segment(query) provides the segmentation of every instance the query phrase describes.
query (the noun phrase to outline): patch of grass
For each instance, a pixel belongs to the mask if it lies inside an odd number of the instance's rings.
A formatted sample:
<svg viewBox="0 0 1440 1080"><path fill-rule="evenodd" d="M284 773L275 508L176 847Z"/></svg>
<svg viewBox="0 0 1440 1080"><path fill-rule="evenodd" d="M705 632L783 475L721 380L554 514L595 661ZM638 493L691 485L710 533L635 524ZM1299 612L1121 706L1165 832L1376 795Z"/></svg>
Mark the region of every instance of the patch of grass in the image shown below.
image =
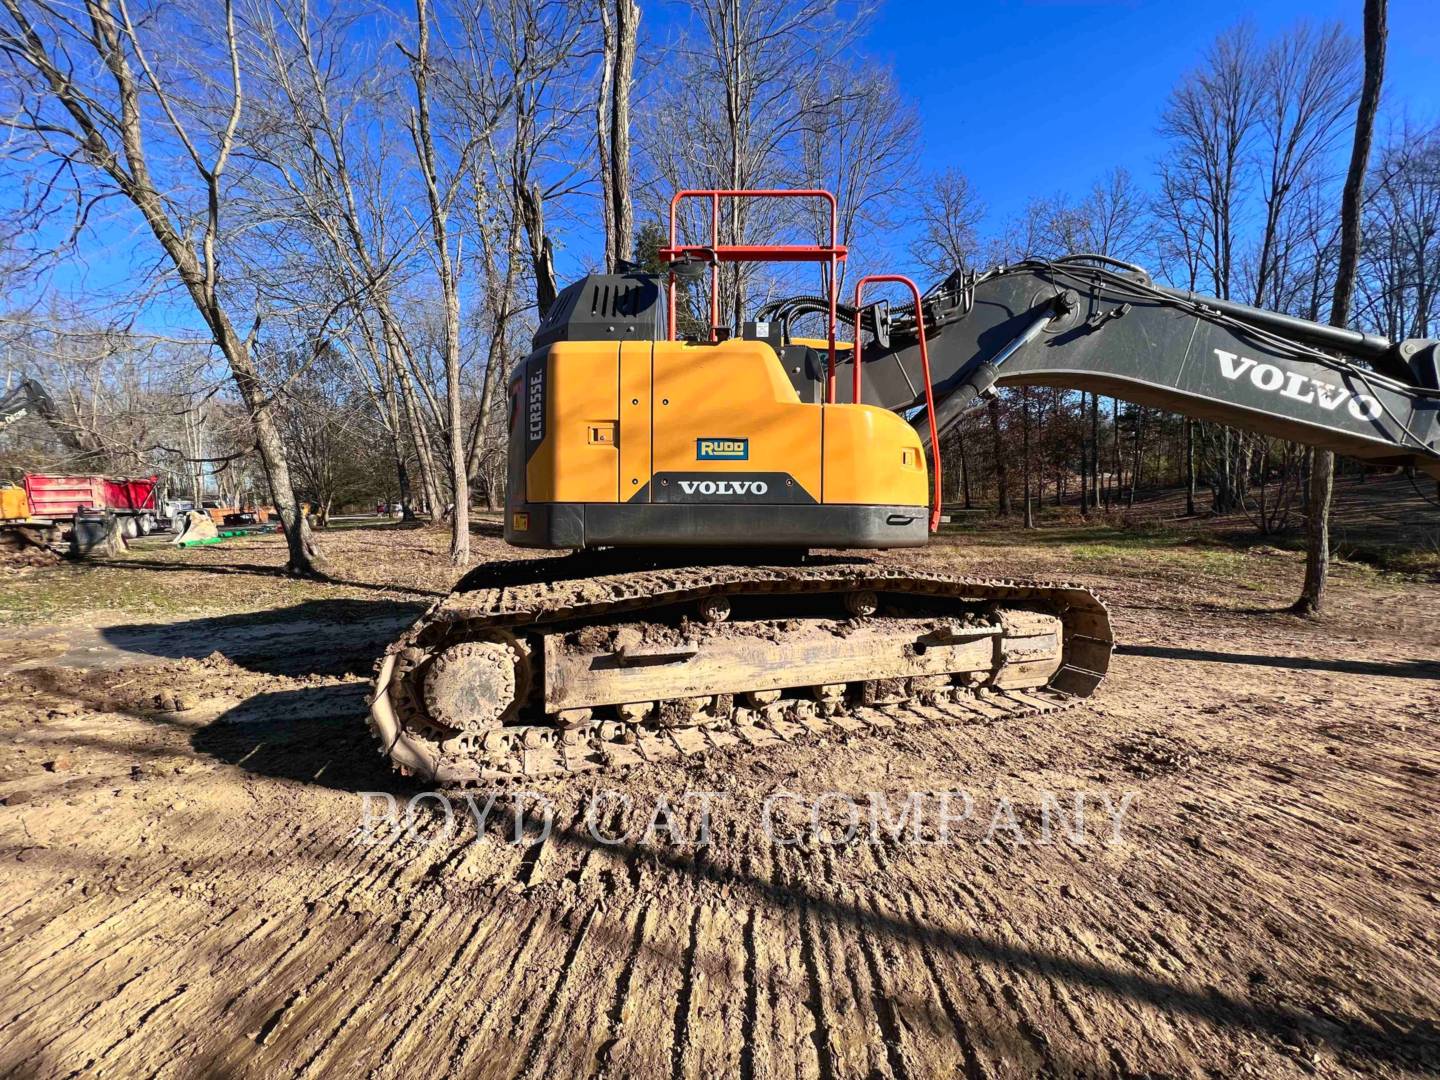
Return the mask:
<svg viewBox="0 0 1440 1080"><path fill-rule="evenodd" d="M1353 547L1347 546L1336 547L1335 556L1348 562L1372 568L1384 574L1390 574L1413 579L1440 581L1440 544L1432 548L1412 548L1392 546L1369 546Z"/></svg>
<svg viewBox="0 0 1440 1080"><path fill-rule="evenodd" d="M209 605L192 591L169 587L163 578L142 569L134 570L63 563L8 580L0 590L0 621L8 623L61 619L97 611L110 611L140 615L171 615L203 610Z"/></svg>
<svg viewBox="0 0 1440 1080"><path fill-rule="evenodd" d="M422 527L420 523L414 522L405 522L399 519L387 519L363 517L354 519L332 519L325 529L315 531L322 536L329 532L359 529L376 530L410 529Z"/></svg>
<svg viewBox="0 0 1440 1080"><path fill-rule="evenodd" d="M1262 535L1251 529L1215 529L1204 519L1128 521L1111 515L1086 523L1073 518L1029 530L1022 529L1013 518L1007 521L969 519L943 526L937 540L979 553L997 550L1045 552L1048 557L1083 564L1088 571L1172 572L1215 575L1248 589L1270 576L1265 566L1289 569L1307 550L1304 532L1291 531ZM1440 580L1440 533L1417 544L1358 544L1338 538L1333 549L1335 572L1368 575L1373 579L1385 574L1403 580Z"/></svg>
<svg viewBox="0 0 1440 1080"><path fill-rule="evenodd" d="M100 614L160 619L199 614L224 614L291 605L312 599L352 595L355 589L276 575L271 567L281 550L275 538L246 538L207 547L179 550L166 545L134 545L122 559L97 563L64 561L54 566L15 575L0 582L0 623L13 624L35 621L65 621Z"/></svg>
<svg viewBox="0 0 1440 1080"><path fill-rule="evenodd" d="M1183 538L1135 538L1127 542L1104 542L1076 543L1070 547L1070 557L1097 570L1120 569L1152 573L1166 571L1218 578L1244 585L1252 582L1260 569L1254 557L1232 549L1191 543Z"/></svg>

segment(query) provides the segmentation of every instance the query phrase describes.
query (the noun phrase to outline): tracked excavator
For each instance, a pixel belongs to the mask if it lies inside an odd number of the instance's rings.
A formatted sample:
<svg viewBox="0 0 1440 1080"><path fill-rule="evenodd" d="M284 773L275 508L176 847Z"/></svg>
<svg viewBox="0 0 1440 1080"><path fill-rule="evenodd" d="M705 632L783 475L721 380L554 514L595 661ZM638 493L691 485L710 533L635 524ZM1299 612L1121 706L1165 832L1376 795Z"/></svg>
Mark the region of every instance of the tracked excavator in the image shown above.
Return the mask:
<svg viewBox="0 0 1440 1080"><path fill-rule="evenodd" d="M379 663L370 720L382 750L402 772L451 787L582 775L738 745L764 746L808 736L1002 718L1065 708L1092 695L1105 677L1114 641L1106 607L1079 585L948 575L893 550L922 547L937 527L940 509L939 438L998 386L1037 385L1096 392L1440 477L1440 343L1421 339L1397 342L1161 286L1139 267L1089 254L955 273L922 295L908 280L909 304L863 303L864 278L849 306L830 293L770 302L736 333L718 323L719 264L741 261L817 261L834 273L849 252L835 240L835 201L828 193L700 191L675 195L665 273L591 274L559 294L510 380L506 542L569 553L478 566L392 646ZM815 199L831 216L829 244L748 246L720 243L722 202L754 197ZM710 329L681 340L677 335L677 293L709 274ZM710 243L679 244L675 222L686 199L710 213ZM827 336L805 340L791 328L819 314ZM836 340L841 319L853 325L853 342Z"/></svg>

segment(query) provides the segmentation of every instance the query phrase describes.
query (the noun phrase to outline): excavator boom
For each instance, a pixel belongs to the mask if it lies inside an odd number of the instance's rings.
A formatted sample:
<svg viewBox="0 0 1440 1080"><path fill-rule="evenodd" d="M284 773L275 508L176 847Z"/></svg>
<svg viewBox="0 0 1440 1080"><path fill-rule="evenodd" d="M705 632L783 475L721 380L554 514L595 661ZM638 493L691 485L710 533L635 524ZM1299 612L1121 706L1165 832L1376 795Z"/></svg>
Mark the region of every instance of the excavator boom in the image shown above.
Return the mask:
<svg viewBox="0 0 1440 1080"><path fill-rule="evenodd" d="M0 397L0 433L12 424L32 414L39 416L63 433L64 429L59 427L57 410L48 394L40 384L30 378L22 378L16 385L7 389Z"/></svg>
<svg viewBox="0 0 1440 1080"><path fill-rule="evenodd" d="M975 397L995 385L1038 385L1090 391L1324 448L1382 465L1412 465L1440 478L1440 344L1423 339L1392 343L1380 337L1157 286L1139 269L1102 264L1092 255L1048 261L1033 260L979 274L955 273L923 299L938 427L942 432L959 420ZM892 315L889 328L876 324L884 309L870 314L875 339L865 346L861 363L862 401L900 411L924 405L914 310ZM848 353L840 359L841 400L853 400L853 357ZM924 415L912 419L923 440L929 439Z"/></svg>

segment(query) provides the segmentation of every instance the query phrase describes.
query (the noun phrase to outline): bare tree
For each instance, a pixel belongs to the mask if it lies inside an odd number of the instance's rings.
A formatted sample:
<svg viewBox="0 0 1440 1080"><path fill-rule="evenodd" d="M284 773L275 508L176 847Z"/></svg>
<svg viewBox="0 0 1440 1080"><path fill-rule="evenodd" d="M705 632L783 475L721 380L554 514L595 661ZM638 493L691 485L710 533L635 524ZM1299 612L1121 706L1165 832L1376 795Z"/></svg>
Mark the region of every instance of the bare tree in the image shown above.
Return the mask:
<svg viewBox="0 0 1440 1080"><path fill-rule="evenodd" d="M1356 311L1392 340L1430 336L1440 321L1440 127L1418 132L1410 124L1402 124L1381 150L1369 184L1374 193L1366 199L1367 215L1362 234L1362 273L1357 283L1361 298Z"/></svg>
<svg viewBox="0 0 1440 1080"><path fill-rule="evenodd" d="M1070 239L1076 242L1080 250L1129 261L1143 260L1150 245L1149 202L1126 169L1117 166L1095 183L1086 197L1071 213L1076 220L1076 232Z"/></svg>
<svg viewBox="0 0 1440 1080"><path fill-rule="evenodd" d="M602 0L599 7L602 33L602 59L596 108L596 138L600 170L602 214L605 237L605 268L612 273L619 261L634 261L634 216L631 186L631 131L630 104L634 75L640 9L635 0Z"/></svg>
<svg viewBox="0 0 1440 1080"><path fill-rule="evenodd" d="M1200 261L1207 271L1215 295L1228 300L1233 279L1238 223L1246 160L1254 135L1260 103L1259 63L1252 27L1243 23L1224 34L1208 49L1203 67L1187 76L1172 94L1163 115L1161 130L1172 142L1171 182L1177 196L1193 204L1202 227L1199 243Z"/></svg>
<svg viewBox="0 0 1440 1080"><path fill-rule="evenodd" d="M499 187L499 199L489 199L483 178L478 175L472 184L475 231L485 283L477 317L483 325L485 364L480 400L470 432L467 472L470 477L482 477L488 510L500 509L501 471L498 465L504 454L505 424L496 424L499 386L508 375L511 355L518 351L515 338L523 306L520 288L521 266L521 225L519 209L511 195L514 189ZM499 175L503 169L491 140L486 139L487 159L492 174Z"/></svg>
<svg viewBox="0 0 1440 1080"><path fill-rule="evenodd" d="M1387 0L1364 0L1364 74L1357 112L1352 150L1342 197L1340 221L1340 249L1330 319L1331 326L1347 326L1359 263L1360 231L1365 180L1383 81L1387 38ZM1307 553L1305 578L1301 593L1292 609L1298 614L1313 617L1323 612L1329 564L1329 520L1333 491L1334 455L1330 450L1314 450L1307 514Z"/></svg>
<svg viewBox="0 0 1440 1080"><path fill-rule="evenodd" d="M352 21L331 11L321 18L306 0L259 0L247 14L252 46L247 65L254 86L252 156L267 167L248 176L256 220L249 234L257 250L251 273L274 281L273 254L284 251L294 266L281 272L286 284L268 286L273 292L321 291L330 303L339 296L351 312L350 333L355 353L367 360L354 369L378 403L395 443L394 456L405 515L414 518L407 463L412 452L423 509L436 512L443 505L436 454L444 424L441 406L430 391L431 377L412 339L422 327L408 326L400 311L424 313L427 304L396 304L410 280L423 278L428 223L411 214L414 174L402 168L414 151L392 136L409 128L402 88L407 75L389 61L390 49L353 56L353 69L337 58L346 55ZM292 304L292 318L307 319L300 304Z"/></svg>
<svg viewBox="0 0 1440 1080"><path fill-rule="evenodd" d="M1307 307L1312 230L1329 230L1328 215L1313 212L1327 183L1331 152L1350 115L1358 91L1357 46L1337 24L1320 29L1303 22L1266 47L1259 77L1260 90L1255 155L1256 186L1262 211L1258 245L1238 270L1253 304L1315 319L1320 313ZM1286 526L1301 488L1301 470L1307 454L1291 443L1252 435L1240 437L1242 478L1234 485L1240 507L1265 535ZM1254 504L1248 497L1251 489L1257 493Z"/></svg>
<svg viewBox="0 0 1440 1080"><path fill-rule="evenodd" d="M595 117L595 132L600 188L600 198L604 245L603 267L608 272L613 272L616 260L617 242L614 204L612 194L614 189L615 171L612 148L613 134L611 129L614 107L614 78L618 45L616 19L609 0L602 0L598 7L601 27L601 64L596 94Z"/></svg>
<svg viewBox="0 0 1440 1080"><path fill-rule="evenodd" d="M386 452L373 401L355 387L347 363L329 342L316 349L311 342L294 341L261 342L258 349L263 358L268 352L278 370L289 375L280 414L299 487L312 506L312 513L320 527L326 526L337 503L353 503L373 492L374 468Z"/></svg>
<svg viewBox="0 0 1440 1080"><path fill-rule="evenodd" d="M921 235L910 248L914 260L934 274L944 276L954 271L972 269L980 247L978 229L986 211L967 177L957 169L950 168L937 175L926 185L915 206L921 228Z"/></svg>
<svg viewBox="0 0 1440 1080"><path fill-rule="evenodd" d="M1276 295L1283 286L1283 227L1292 199L1303 186L1320 180L1324 162L1344 126L1358 94L1357 46L1337 23L1320 30L1303 23L1272 44L1264 55L1258 109L1261 147L1259 165L1264 216L1251 300L1256 306L1284 307Z"/></svg>
<svg viewBox="0 0 1440 1080"><path fill-rule="evenodd" d="M835 69L851 69L839 58L854 45L859 17L841 18L830 0L692 0L682 38L671 48L664 82L655 89L655 105L649 112L648 158L655 185L651 193L657 219L667 212L669 193L684 188L754 189L793 186L804 172L801 142L809 116L834 107L847 81L823 76ZM733 199L723 206L721 223L722 243L744 243L779 235L787 228L813 228L813 220L777 201ZM745 314L751 284L771 272L743 262L722 266L720 308L724 321L737 327ZM710 236L709 208L687 222L686 234Z"/></svg>
<svg viewBox="0 0 1440 1080"><path fill-rule="evenodd" d="M578 140L586 97L583 61L588 46L581 6L568 0L491 0L480 8L471 39L490 53L500 87L508 103L504 171L526 239L536 306L542 320L559 293L554 266L554 238L546 220L546 202L574 189L583 171L581 146L589 146L590 139Z"/></svg>
<svg viewBox="0 0 1440 1080"><path fill-rule="evenodd" d="M446 394L445 423L452 497L450 562L455 566L465 566L470 558L468 462L461 382L461 317L460 306L461 242L452 232L449 216L469 170L469 157L488 130L469 130L458 141L454 162L443 173L432 123L430 29L431 17L427 0L416 0L416 39L414 52L407 52L416 97L409 128L425 190L433 260L440 288L443 317L443 358Z"/></svg>
<svg viewBox="0 0 1440 1080"><path fill-rule="evenodd" d="M799 135L800 181L806 187L830 190L837 198L838 242L852 247L864 236L873 251L910 208L919 131L915 109L904 99L890 70L874 67L836 81L832 72L818 71L804 91L804 117ZM830 215L819 199L808 202L812 234L817 242L829 243ZM837 288L843 288L847 263L837 266ZM828 288L829 266L820 266L822 288Z"/></svg>
<svg viewBox="0 0 1440 1080"><path fill-rule="evenodd" d="M83 0L84 23L48 4L3 0L8 23L0 33L0 50L10 67L19 98L9 116L12 129L32 137L30 152L50 158L59 168L106 181L138 211L228 363L231 375L254 425L257 445L289 548L288 569L297 574L323 573L323 565L295 498L283 440L273 412L274 400L251 355L259 318L247 334L236 329L220 272L229 240L222 230L222 212L229 194L227 170L235 153L245 100L233 0L222 2L218 30L201 9L185 9L181 20L202 27L188 71L156 64L143 43L142 25L154 36L174 33L177 27L135 23L123 1ZM152 170L151 149L174 144L173 166ZM226 73L212 83L207 67ZM75 63L83 55L94 63Z"/></svg>
<svg viewBox="0 0 1440 1080"><path fill-rule="evenodd" d="M1187 76L1172 93L1162 117L1161 131L1172 143L1166 169L1168 196L1182 206L1184 219L1199 226L1193 248L1214 295L1229 299L1235 280L1247 165L1259 118L1261 64L1252 27L1243 22L1220 36L1209 49L1201 67ZM1214 509L1225 513L1238 507L1245 486L1246 460L1240 435L1226 426L1205 427L1204 433L1210 437L1211 479Z"/></svg>
<svg viewBox="0 0 1440 1080"><path fill-rule="evenodd" d="M630 103L637 47L640 9L635 0L616 0L616 54L614 68L611 113L611 183L617 259L633 260L635 224L631 186L631 126Z"/></svg>

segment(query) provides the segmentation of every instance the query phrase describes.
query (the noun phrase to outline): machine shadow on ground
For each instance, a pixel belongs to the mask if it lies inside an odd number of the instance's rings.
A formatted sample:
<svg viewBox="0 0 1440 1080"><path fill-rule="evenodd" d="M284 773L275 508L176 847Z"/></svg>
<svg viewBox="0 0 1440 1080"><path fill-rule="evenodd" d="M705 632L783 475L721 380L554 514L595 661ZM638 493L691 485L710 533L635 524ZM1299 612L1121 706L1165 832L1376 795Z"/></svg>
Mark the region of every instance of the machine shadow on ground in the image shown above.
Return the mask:
<svg viewBox="0 0 1440 1080"><path fill-rule="evenodd" d="M104 627L98 633L106 644L129 655L177 660L202 659L218 652L239 667L261 674L287 676L368 676L383 648L425 610L425 603L388 600L316 599L273 610L206 617L174 622L138 623Z"/></svg>
<svg viewBox="0 0 1440 1080"><path fill-rule="evenodd" d="M1375 661L1351 659L1302 657L1169 647L1121 644L1115 649L1118 655L1140 656L1164 659L1236 664L1297 670L1327 671L1346 674L1434 680L1440 678L1440 662L1419 659L1388 661Z"/></svg>
<svg viewBox="0 0 1440 1080"><path fill-rule="evenodd" d="M889 936L899 941L935 945L945 951L1016 977L1049 976L1077 990L1124 998L1168 1014L1186 1016L1216 1027L1265 1036L1288 1046L1318 1041L1355 1064L1384 1068L1419 1069L1432 1075L1440 1062L1440 1040L1428 1018L1391 1012L1351 1016L1327 1015L1322 1019L1300 1006L1242 998L1215 986L1184 985L1151 975L990 936L938 925L793 879L751 873L746 867L708 856L707 849L669 850L630 843L601 843L586 827L555 825L547 842L606 852L625 863L641 861L657 869L743 895L749 893L775 908L806 911L832 926ZM486 831L502 844L514 826L513 816L502 813L489 818ZM535 834L543 824L535 814L521 811L525 831ZM957 1015L949 1018L962 1028L965 1022Z"/></svg>
<svg viewBox="0 0 1440 1080"><path fill-rule="evenodd" d="M181 562L162 562L149 559L89 559L85 565L107 567L112 569L153 571L163 573L199 573L230 577L249 576L295 581L299 579L282 566L237 562L221 564ZM424 589L400 588L388 584L360 581L328 575L322 575L312 579L316 583L377 592L402 592L438 598L444 593Z"/></svg>
<svg viewBox="0 0 1440 1080"><path fill-rule="evenodd" d="M343 791L402 791L415 786L397 774L389 765L367 727L366 684L347 684L260 693L244 700L192 734L191 745L196 752L264 777L325 787Z"/></svg>

